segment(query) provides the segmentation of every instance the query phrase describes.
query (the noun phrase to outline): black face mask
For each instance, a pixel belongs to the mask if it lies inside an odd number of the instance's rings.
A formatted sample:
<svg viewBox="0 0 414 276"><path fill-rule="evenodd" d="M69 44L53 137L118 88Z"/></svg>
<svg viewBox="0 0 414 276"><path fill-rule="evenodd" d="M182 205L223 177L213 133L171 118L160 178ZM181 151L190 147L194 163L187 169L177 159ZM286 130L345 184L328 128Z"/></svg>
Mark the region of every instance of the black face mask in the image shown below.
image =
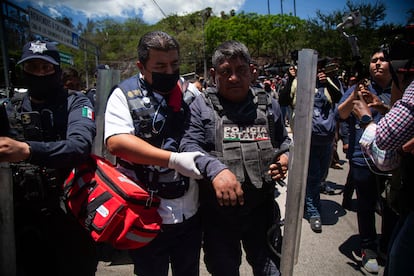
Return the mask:
<svg viewBox="0 0 414 276"><path fill-rule="evenodd" d="M178 69L175 73L171 74L152 72L152 84L151 86L153 90L163 93L169 93L177 84L178 79L179 81L179 71Z"/></svg>
<svg viewBox="0 0 414 276"><path fill-rule="evenodd" d="M50 101L56 98L61 88L62 84L61 85L60 71L57 70L56 72L50 75L44 76L37 76L24 72L24 80L28 87L29 95L35 99L42 101L45 100Z"/></svg>

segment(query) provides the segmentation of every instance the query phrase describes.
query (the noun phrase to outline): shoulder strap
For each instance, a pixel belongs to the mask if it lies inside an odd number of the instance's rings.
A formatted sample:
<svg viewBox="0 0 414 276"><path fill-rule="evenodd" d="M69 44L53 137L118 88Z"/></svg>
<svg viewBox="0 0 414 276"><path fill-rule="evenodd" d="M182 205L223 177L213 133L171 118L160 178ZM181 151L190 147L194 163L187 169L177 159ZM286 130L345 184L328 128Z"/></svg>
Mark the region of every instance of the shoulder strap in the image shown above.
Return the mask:
<svg viewBox="0 0 414 276"><path fill-rule="evenodd" d="M260 88L252 87L253 94L255 95L255 99L254 100L257 105L258 110L260 110L266 114L268 123L269 133L273 147L276 147L274 121L274 115L272 111L272 100L271 96L267 92Z"/></svg>
<svg viewBox="0 0 414 276"><path fill-rule="evenodd" d="M217 92L215 88L208 87L201 95L204 99L207 105L215 110L215 112L213 112L213 116L215 127L215 138L214 136L215 151L220 152L222 152L223 148L221 139L222 135L221 130L223 117L224 115L224 111L223 107L219 101L217 96Z"/></svg>
<svg viewBox="0 0 414 276"><path fill-rule="evenodd" d="M273 119L273 114L268 110L271 109L272 104L272 100L270 96L267 92L262 89L252 87L254 88L251 88L254 96L254 100L253 100L258 109L265 113L266 114L271 114ZM211 89L207 89L203 95L207 96L206 97L207 104L211 104L218 113L221 118L224 114L225 116L225 111L219 100L217 96L217 92L216 91Z"/></svg>
<svg viewBox="0 0 414 276"><path fill-rule="evenodd" d="M272 104L270 95L267 92L260 88L254 87L250 88L252 89L253 94L255 97L254 101L256 105L257 103L258 108L264 112L267 112L268 109L271 105Z"/></svg>
<svg viewBox="0 0 414 276"><path fill-rule="evenodd" d="M125 95L131 115L135 128L135 135L139 137L139 131L136 127L143 118L139 113L138 110L142 110L144 108L145 104L143 99L144 95L139 82L139 76L135 74L135 76L123 81L117 85ZM149 114L152 112L156 112L152 109L148 110ZM148 104L151 104L151 99L148 97Z"/></svg>
<svg viewBox="0 0 414 276"><path fill-rule="evenodd" d="M213 107L217 112L220 117L222 117L224 114L225 116L225 111L219 100L217 96L217 92L214 90L210 88L208 88L205 92L207 103L213 106Z"/></svg>

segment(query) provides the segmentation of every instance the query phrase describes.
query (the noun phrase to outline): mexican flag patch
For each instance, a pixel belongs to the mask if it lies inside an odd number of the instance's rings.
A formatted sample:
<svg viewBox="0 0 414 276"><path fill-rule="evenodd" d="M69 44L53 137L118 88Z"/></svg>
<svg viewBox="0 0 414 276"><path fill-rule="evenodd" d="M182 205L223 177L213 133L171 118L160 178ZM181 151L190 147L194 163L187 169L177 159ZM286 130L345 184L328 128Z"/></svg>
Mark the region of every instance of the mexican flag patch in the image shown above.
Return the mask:
<svg viewBox="0 0 414 276"><path fill-rule="evenodd" d="M94 111L89 107L85 106L82 109L82 117L86 117L92 120L96 119L95 118L95 114Z"/></svg>

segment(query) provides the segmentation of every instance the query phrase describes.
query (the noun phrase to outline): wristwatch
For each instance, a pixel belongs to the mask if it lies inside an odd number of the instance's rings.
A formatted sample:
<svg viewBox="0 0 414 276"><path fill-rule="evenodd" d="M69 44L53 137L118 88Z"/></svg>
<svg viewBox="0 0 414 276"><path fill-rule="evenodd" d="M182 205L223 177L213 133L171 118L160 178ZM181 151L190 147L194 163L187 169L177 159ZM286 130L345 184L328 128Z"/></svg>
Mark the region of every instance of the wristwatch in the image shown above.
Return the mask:
<svg viewBox="0 0 414 276"><path fill-rule="evenodd" d="M365 126L366 126L373 121L373 118L369 115L363 115L360 120L360 125Z"/></svg>

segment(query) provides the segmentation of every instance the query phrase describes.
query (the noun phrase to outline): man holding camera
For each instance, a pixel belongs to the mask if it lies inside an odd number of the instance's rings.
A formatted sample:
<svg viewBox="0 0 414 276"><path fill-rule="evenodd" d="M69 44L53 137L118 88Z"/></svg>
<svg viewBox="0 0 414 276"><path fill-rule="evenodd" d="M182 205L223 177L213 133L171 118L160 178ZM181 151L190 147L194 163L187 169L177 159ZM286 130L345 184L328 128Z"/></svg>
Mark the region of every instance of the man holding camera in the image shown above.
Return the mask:
<svg viewBox="0 0 414 276"><path fill-rule="evenodd" d="M376 205L379 199L379 186L384 184L386 177L374 174L367 163L360 146L359 141L362 135L365 125L373 121L378 122L389 109L391 93L391 74L388 60L384 49L376 49L371 56L369 70L371 77L369 81L365 83L360 83L349 88L339 102L338 110L340 118L349 120L349 148L347 153L347 157L350 162L349 181L356 187L357 199L357 212L358 226L361 243L361 249L362 265L364 269L371 273L378 273L377 250L377 234L375 226L375 217ZM381 100L375 109L371 107L372 116L363 120L358 119L352 112L354 106L353 102L359 97L358 91L362 85L364 88L364 96L366 100L377 97ZM380 250L380 252L386 252L388 243L389 234L385 234L385 226L393 223L385 222L383 216L382 225L383 229Z"/></svg>
<svg viewBox="0 0 414 276"><path fill-rule="evenodd" d="M390 186L390 190L387 194L387 202L399 215L399 220L393 232L393 238L389 246L387 263L384 275L412 275L414 271L414 265L412 261L414 256L414 238L413 234L414 224L414 205L412 200L414 192L413 180L414 158L414 53L413 35L414 25L408 25L391 45L389 58L392 66L393 76L392 97L395 102L390 110L376 125L373 121L366 126L360 143L364 150L374 163L382 170L393 170L393 176ZM376 98L373 103L367 103L363 96L354 103L353 113L361 119L371 116L371 111L369 107L375 105Z"/></svg>

